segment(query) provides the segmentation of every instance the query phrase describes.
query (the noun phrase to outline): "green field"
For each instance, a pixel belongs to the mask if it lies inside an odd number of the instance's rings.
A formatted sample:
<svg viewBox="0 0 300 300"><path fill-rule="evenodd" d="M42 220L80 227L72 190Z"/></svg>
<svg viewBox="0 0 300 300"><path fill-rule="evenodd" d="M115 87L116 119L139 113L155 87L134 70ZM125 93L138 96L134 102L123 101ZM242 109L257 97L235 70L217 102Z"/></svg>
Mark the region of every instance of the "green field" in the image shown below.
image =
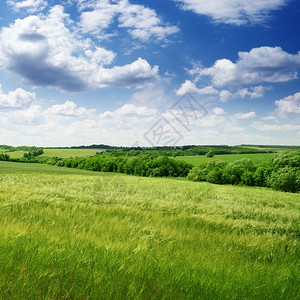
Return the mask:
<svg viewBox="0 0 300 300"><path fill-rule="evenodd" d="M7 153L10 157L11 158L21 158L24 154L25 153L27 152L25 151L20 150L22 151L18 151L6 152L6 155Z"/></svg>
<svg viewBox="0 0 300 300"><path fill-rule="evenodd" d="M77 157L85 157L92 156L96 154L96 152L100 152L102 150L86 149L44 149L44 154L40 155L42 156L55 157L67 158L79 156Z"/></svg>
<svg viewBox="0 0 300 300"><path fill-rule="evenodd" d="M78 156L79 157L83 157L92 156L96 154L96 152L100 152L102 150L96 149L98 150L92 149L60 149L56 148L58 149L44 149L44 154L41 155L41 156L66 158L74 157ZM21 158L24 154L27 151L13 151L11 152L7 152L8 155L12 158Z"/></svg>
<svg viewBox="0 0 300 300"><path fill-rule="evenodd" d="M159 179L110 174L32 164L0 162L0 299L299 299L300 272L299 267L299 231L300 195L273 191L269 189L232 186L222 186L171 179Z"/></svg>
<svg viewBox="0 0 300 300"><path fill-rule="evenodd" d="M177 160L182 160L195 166L197 166L202 162L206 162L214 160L221 160L226 162L230 162L241 159L246 158L250 159L255 163L267 162L272 154L273 153L256 153L254 154L236 154L220 155L216 155L212 158L208 158L204 155L188 156L178 156L174 158Z"/></svg>

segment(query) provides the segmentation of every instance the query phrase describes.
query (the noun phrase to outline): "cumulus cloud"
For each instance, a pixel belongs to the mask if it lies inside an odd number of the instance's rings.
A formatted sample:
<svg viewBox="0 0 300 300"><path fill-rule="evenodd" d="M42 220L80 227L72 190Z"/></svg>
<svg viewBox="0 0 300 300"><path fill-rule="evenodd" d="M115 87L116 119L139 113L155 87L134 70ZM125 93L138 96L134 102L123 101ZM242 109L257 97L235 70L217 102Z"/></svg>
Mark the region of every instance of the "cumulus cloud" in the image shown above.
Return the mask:
<svg viewBox="0 0 300 300"><path fill-rule="evenodd" d="M212 67L202 69L197 68L190 71L190 75L197 75L198 79L202 76L207 76L211 77L212 83L216 86L220 86L240 84L256 84L266 82L270 83L279 82L286 82L297 78L297 74L296 70L300 68L300 51L296 54L290 54L282 50L282 47L260 47L258 48L254 48L249 52L239 52L237 62L235 63L227 59L221 59L216 61Z"/></svg>
<svg viewBox="0 0 300 300"><path fill-rule="evenodd" d="M236 25L243 25L251 23L260 23L265 21L271 11L279 9L283 6L289 1L285 0L270 0L266 1L258 0L254 0L250 1L246 0L208 0L210 1L202 0L173 0L179 3L179 7L184 10L190 10L198 14L208 16L216 22L220 23L224 23Z"/></svg>
<svg viewBox="0 0 300 300"><path fill-rule="evenodd" d="M191 82L190 80L186 80L175 93L179 96L184 95L188 93L196 93L200 95L215 95L219 97L220 102L226 102L231 99L240 98L250 97L251 99L264 97L264 92L271 89L270 87L266 87L261 85L252 87L232 90L218 90L212 86L207 86L203 88L198 88L195 83Z"/></svg>
<svg viewBox="0 0 300 300"><path fill-rule="evenodd" d="M96 113L96 110L94 109L87 109L84 107L77 107L76 103L75 103L71 101L67 101L64 104L60 105L54 105L46 110L45 113L48 114L52 115L69 116L77 116L81 117L86 116L90 116Z"/></svg>
<svg viewBox="0 0 300 300"><path fill-rule="evenodd" d="M4 69L12 72L20 76L26 83L39 87L55 87L61 90L68 91L82 91L111 86L123 87L127 87L139 85L146 81L150 81L158 76L158 66L151 67L147 61L141 58L131 63L124 66L115 66L112 68L103 67L112 62L116 55L111 51L95 46L90 39L84 39L77 33L70 30L67 25L72 23L68 14L65 14L62 6L57 5L51 8L48 15L30 16L24 19L17 19L13 24L8 27L3 27L0 33L0 66Z"/></svg>
<svg viewBox="0 0 300 300"><path fill-rule="evenodd" d="M38 124L43 121L41 120L43 119L42 112L43 114L42 109L40 105L33 105L27 108L2 112L0 109L0 114L1 122L6 124L5 128L9 128L9 125L21 124L26 126L29 125ZM18 134L22 134L21 132Z"/></svg>
<svg viewBox="0 0 300 300"><path fill-rule="evenodd" d="M247 119L251 118L256 117L256 113L252 111L253 112L244 113L240 113L234 114L234 118L237 119Z"/></svg>
<svg viewBox="0 0 300 300"><path fill-rule="evenodd" d="M300 125L288 124L265 124L261 122L254 122L251 126L260 131L281 131L285 132L294 131L300 130Z"/></svg>
<svg viewBox="0 0 300 300"><path fill-rule="evenodd" d="M148 41L150 38L155 39L160 41L166 39L166 37L179 31L179 27L166 24L163 22L153 9L148 8L142 5L132 4L126 0L115 1L111 0L85 1L79 0L78 4L81 11L80 24L82 31L86 33L98 34L103 32L107 28L116 20L120 28L126 28L129 34L134 38L143 41Z"/></svg>
<svg viewBox="0 0 300 300"><path fill-rule="evenodd" d="M219 93L219 98L221 102L227 102L227 101L232 99L249 97L252 99L256 98L260 98L264 96L266 90L267 91L271 89L270 87L260 86L262 85L248 88L243 88L236 91L222 90Z"/></svg>
<svg viewBox="0 0 300 300"><path fill-rule="evenodd" d="M224 110L224 109L217 107L216 107L212 110L214 114L219 115L223 115L227 114Z"/></svg>
<svg viewBox="0 0 300 300"><path fill-rule="evenodd" d="M299 92L292 95L288 96L280 100L275 101L279 115L284 116L287 114L292 113L300 114L300 92Z"/></svg>
<svg viewBox="0 0 300 300"><path fill-rule="evenodd" d="M274 116L265 116L267 117L262 117L261 120L269 121L273 121L277 122L278 121L276 117Z"/></svg>
<svg viewBox="0 0 300 300"><path fill-rule="evenodd" d="M26 10L30 13L35 13L35 12L43 10L47 5L47 1L43 0L6 0L7 4L11 6L15 11Z"/></svg>
<svg viewBox="0 0 300 300"><path fill-rule="evenodd" d="M3 108L22 108L30 106L36 99L36 94L34 93L28 92L18 87L15 91L11 91L7 93L9 94L5 94L2 89L2 85L0 83L0 109Z"/></svg>
<svg viewBox="0 0 300 300"><path fill-rule="evenodd" d="M212 86L207 86L203 88L197 88L195 84L189 80L186 80L176 92L177 95L180 96L184 95L188 93L196 93L202 95L209 95L218 94L219 92Z"/></svg>

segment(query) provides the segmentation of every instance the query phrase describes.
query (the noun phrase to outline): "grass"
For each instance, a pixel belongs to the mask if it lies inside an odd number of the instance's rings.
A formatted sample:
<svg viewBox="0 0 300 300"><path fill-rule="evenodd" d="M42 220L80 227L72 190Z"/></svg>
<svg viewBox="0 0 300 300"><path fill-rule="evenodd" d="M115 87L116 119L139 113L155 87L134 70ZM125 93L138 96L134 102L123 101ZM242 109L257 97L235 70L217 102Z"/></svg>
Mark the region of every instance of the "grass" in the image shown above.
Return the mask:
<svg viewBox="0 0 300 300"><path fill-rule="evenodd" d="M56 157L67 158L79 156L77 157L84 157L93 156L97 153L95 152L99 152L101 150L87 149L44 149L44 154L40 156Z"/></svg>
<svg viewBox="0 0 300 300"><path fill-rule="evenodd" d="M6 155L7 153L10 157L11 158L19 158L23 157L24 153L26 153L26 151L23 151L22 150L18 151L6 152Z"/></svg>
<svg viewBox="0 0 300 300"><path fill-rule="evenodd" d="M208 158L204 155L188 156L178 156L174 158L177 160L183 160L195 166L198 166L201 162L205 162L213 160L221 160L226 162L230 162L241 159L246 158L251 159L254 163L258 163L267 162L272 154L273 153L257 153L253 154L238 154L220 155L216 155L212 158Z"/></svg>
<svg viewBox="0 0 300 300"><path fill-rule="evenodd" d="M83 157L92 156L96 154L96 152L98 152L101 150L89 149L44 149L44 154L40 155L43 156L52 157L69 158L78 156L79 157ZM7 154L12 158L21 158L24 154L27 151L15 151L11 152L7 152L6 154ZM0 152L1 154L1 150L0 148Z"/></svg>
<svg viewBox="0 0 300 300"><path fill-rule="evenodd" d="M54 167L35 164L0 162L0 299L299 299L299 225L300 195L278 192L267 189L224 186L168 179L154 179Z"/></svg>

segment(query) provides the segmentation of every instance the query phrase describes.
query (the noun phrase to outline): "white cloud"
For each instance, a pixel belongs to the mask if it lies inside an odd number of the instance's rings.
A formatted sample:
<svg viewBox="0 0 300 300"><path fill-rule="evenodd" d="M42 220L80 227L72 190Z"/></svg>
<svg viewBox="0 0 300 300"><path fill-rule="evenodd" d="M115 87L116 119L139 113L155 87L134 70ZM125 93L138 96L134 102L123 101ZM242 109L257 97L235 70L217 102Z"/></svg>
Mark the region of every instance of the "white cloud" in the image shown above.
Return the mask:
<svg viewBox="0 0 300 300"><path fill-rule="evenodd" d="M262 117L261 120L272 121L276 121L277 122L278 121L276 117L274 116L265 116L267 117Z"/></svg>
<svg viewBox="0 0 300 300"><path fill-rule="evenodd" d="M149 108L145 106L137 106L133 104L124 104L123 106L119 108L112 112L111 111L107 111L99 115L100 120L110 119L114 119L118 122L125 122L126 123L135 117L148 118L153 119L158 116L159 112L155 109L153 108Z"/></svg>
<svg viewBox="0 0 300 300"><path fill-rule="evenodd" d="M234 96L232 93L227 90L224 90L220 91L219 97L221 102L226 102L230 99L235 97Z"/></svg>
<svg viewBox="0 0 300 300"><path fill-rule="evenodd" d="M224 110L224 109L217 107L216 106L213 110L213 113L217 115L223 115L227 114Z"/></svg>
<svg viewBox="0 0 300 300"><path fill-rule="evenodd" d="M36 124L34 123L39 123L43 120L42 114L42 110L40 105L32 105L32 106L22 109L9 111L1 112L0 110L0 117L2 122L6 124L5 128L8 128L17 124L21 124L26 126ZM18 135L22 135L22 131L18 133L20 134Z"/></svg>
<svg viewBox="0 0 300 300"><path fill-rule="evenodd" d="M265 124L261 122L253 122L252 127L260 131L276 131L281 132L281 131L285 132L294 131L300 130L300 125L288 124Z"/></svg>
<svg viewBox="0 0 300 300"><path fill-rule="evenodd" d="M115 59L115 54L111 51L94 46L93 42L89 39L84 39L77 33L70 30L67 25L73 22L69 19L69 15L65 14L62 6L55 6L50 10L48 15L30 16L24 19L17 19L14 24L7 27L3 27L0 33L0 66L5 69L18 75L23 79L25 83L40 87L55 87L61 90L68 91L82 91L111 86L124 87L139 86L158 77L158 66L151 67L147 61L141 58L131 63L124 66L115 66L111 68L104 68L104 65L110 64Z"/></svg>
<svg viewBox="0 0 300 300"><path fill-rule="evenodd" d="M91 62L94 63L101 65L108 65L112 63L116 56L117 55L113 52L96 46L94 51L90 50L91 49L85 51L86 56L89 57Z"/></svg>
<svg viewBox="0 0 300 300"><path fill-rule="evenodd" d="M47 1L43 0L6 0L7 4L11 6L15 11L26 10L30 13L34 13L38 11L42 11L47 5Z"/></svg>
<svg viewBox="0 0 300 300"><path fill-rule="evenodd" d="M220 93L212 86L207 86L203 88L197 88L195 84L189 80L186 80L181 86L177 91L176 89L176 94L180 96L184 95L188 93L196 93L202 95L211 95Z"/></svg>
<svg viewBox="0 0 300 300"><path fill-rule="evenodd" d="M134 38L143 41L147 41L151 38L161 41L166 39L166 37L179 31L178 26L172 26L163 22L156 13L155 10L148 8L142 5L132 4L128 2L128 0L115 1L109 0L101 0L90 2L83 1L79 1L79 7L82 11L80 19L80 25L83 32L95 34L97 35L101 33L107 28L117 19L120 28L127 28L128 33Z"/></svg>
<svg viewBox="0 0 300 300"><path fill-rule="evenodd" d="M265 91L268 91L272 88L268 87L266 87L259 85L261 86L257 86L249 88L244 88L236 92L235 96L238 97L243 97L241 98L249 97L252 99L256 98L260 98L264 96Z"/></svg>
<svg viewBox="0 0 300 300"><path fill-rule="evenodd" d="M265 91L268 91L272 88L268 87L265 87L260 85L260 86L251 87L249 88L245 88L235 91L221 90L219 93L219 98L221 102L226 102L231 99L242 98L249 97L252 99L256 98L260 98L264 96Z"/></svg>
<svg viewBox="0 0 300 300"><path fill-rule="evenodd" d="M212 78L212 83L216 86L221 86L239 84L254 84L266 82L286 82L297 78L297 74L296 70L300 68L300 51L296 54L290 54L284 51L279 47L261 47L257 48L253 48L250 52L238 52L239 59L234 63L227 59L221 59L216 61L212 67L201 69L198 68L190 71L191 75L198 75L198 78L202 76L208 76ZM259 89L255 93L260 94Z"/></svg>
<svg viewBox="0 0 300 300"><path fill-rule="evenodd" d="M95 80L99 88L100 87L117 86L121 87L132 86L138 86L157 77L159 69L158 66L151 67L147 61L139 57L135 62L125 65L121 67L120 66L116 66L110 69L100 69L96 76Z"/></svg>
<svg viewBox="0 0 300 300"><path fill-rule="evenodd" d="M279 115L282 116L284 116L289 113L293 113L300 114L300 92L293 94L280 100L275 101L275 103L277 106Z"/></svg>
<svg viewBox="0 0 300 300"><path fill-rule="evenodd" d="M6 94L2 91L2 86L0 83L0 109L3 108L21 108L30 106L36 99L36 94L34 93L28 92L18 87L15 91L11 91Z"/></svg>
<svg viewBox="0 0 300 300"><path fill-rule="evenodd" d="M289 1L285 0L270 0L266 1L260 0L254 0L250 1L246 0L208 0L210 1L202 0L173 0L180 3L180 8L184 10L190 10L198 14L208 16L216 22L220 23L224 23L236 25L241 25L251 23L260 23L265 21L271 11L279 9L283 6Z"/></svg>
<svg viewBox="0 0 300 300"><path fill-rule="evenodd" d="M145 87L146 88L140 89L134 93L133 92L131 103L132 103L138 106L144 106L154 108L158 108L162 109L167 106L168 108L170 104L170 95L166 90L166 89L165 85L161 84L150 84Z"/></svg>
<svg viewBox="0 0 300 300"><path fill-rule="evenodd" d="M81 117L86 116L90 116L96 113L96 110L94 109L87 109L84 107L77 107L76 103L75 103L71 101L67 101L64 104L60 105L54 105L46 110L45 113L46 114L54 115L67 116L79 116Z"/></svg>
<svg viewBox="0 0 300 300"><path fill-rule="evenodd" d="M256 113L252 111L253 112L244 113L240 113L234 114L234 118L237 119L247 119L251 118L256 117Z"/></svg>

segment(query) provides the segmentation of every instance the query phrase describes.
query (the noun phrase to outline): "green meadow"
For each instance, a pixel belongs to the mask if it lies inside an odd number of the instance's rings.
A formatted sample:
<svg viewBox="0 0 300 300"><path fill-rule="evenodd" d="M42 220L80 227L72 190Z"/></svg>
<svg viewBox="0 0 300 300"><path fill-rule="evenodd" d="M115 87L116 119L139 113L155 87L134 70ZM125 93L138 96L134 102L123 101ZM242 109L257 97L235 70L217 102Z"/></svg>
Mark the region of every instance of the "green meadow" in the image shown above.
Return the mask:
<svg viewBox="0 0 300 300"><path fill-rule="evenodd" d="M44 156L51 157L69 158L72 157L85 157L92 156L96 154L96 152L100 152L102 150L96 149L75 149L51 148L45 148L47 149L43 149L44 153L45 154L39 155L42 157L46 157ZM23 156L26 151L13 151L11 152L7 152L8 155L12 158L20 158Z"/></svg>
<svg viewBox="0 0 300 300"><path fill-rule="evenodd" d="M299 231L300 195L280 192L262 188L250 188L235 186L221 186L175 179L138 177L94 172L41 165L6 162L0 162L0 299L299 299L300 272L299 267Z"/></svg>
<svg viewBox="0 0 300 300"><path fill-rule="evenodd" d="M101 150L89 149L59 149L61 148L53 149L46 149L48 148L44 149L44 154L43 154L40 156L55 157L68 158L73 157L77 157L75 156L82 157L86 157L95 155L98 150L98 152Z"/></svg>
<svg viewBox="0 0 300 300"><path fill-rule="evenodd" d="M272 154L273 153L256 153L252 154L236 154L216 155L212 158L208 158L204 155L186 156L178 156L173 159L180 160L182 160L195 166L198 166L200 163L215 160L221 160L227 162L231 162L237 160L239 160L245 158L250 159L256 164L260 163L267 162Z"/></svg>

